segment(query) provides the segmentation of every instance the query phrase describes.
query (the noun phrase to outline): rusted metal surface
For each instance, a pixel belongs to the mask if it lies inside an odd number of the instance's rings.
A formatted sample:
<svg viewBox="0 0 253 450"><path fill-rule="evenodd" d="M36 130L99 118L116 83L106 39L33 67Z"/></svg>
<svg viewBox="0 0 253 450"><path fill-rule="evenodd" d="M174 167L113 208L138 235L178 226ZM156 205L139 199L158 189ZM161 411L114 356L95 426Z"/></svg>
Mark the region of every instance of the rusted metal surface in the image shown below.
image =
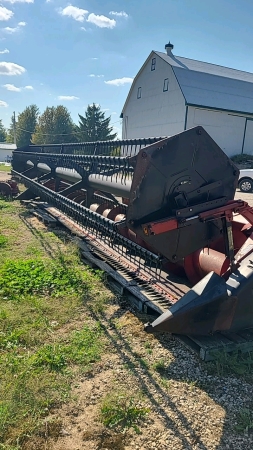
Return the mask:
<svg viewBox="0 0 253 450"><path fill-rule="evenodd" d="M13 180L8 180L4 181L0 181L0 194L5 197L10 197L15 196L19 194L19 189L17 184L18 183Z"/></svg>

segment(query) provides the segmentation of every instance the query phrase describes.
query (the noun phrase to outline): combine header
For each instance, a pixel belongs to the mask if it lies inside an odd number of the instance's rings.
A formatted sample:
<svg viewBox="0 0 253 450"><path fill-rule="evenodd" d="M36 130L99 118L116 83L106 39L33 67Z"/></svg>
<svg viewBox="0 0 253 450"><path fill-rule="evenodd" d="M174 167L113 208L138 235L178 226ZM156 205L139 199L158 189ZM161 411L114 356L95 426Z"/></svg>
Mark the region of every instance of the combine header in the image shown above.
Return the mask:
<svg viewBox="0 0 253 450"><path fill-rule="evenodd" d="M196 127L169 138L162 139L106 142L102 143L54 145L19 149L13 153L13 172L24 180L28 190L18 197L27 199L39 197L53 209L65 214L86 231L87 238L97 254L102 255L114 267L123 267L136 282L145 282L154 299L154 309L162 314L152 323L145 326L146 331L151 333L159 331L183 335L208 335L219 331L232 332L253 327L253 210L246 202L233 200L240 172L202 127Z"/></svg>

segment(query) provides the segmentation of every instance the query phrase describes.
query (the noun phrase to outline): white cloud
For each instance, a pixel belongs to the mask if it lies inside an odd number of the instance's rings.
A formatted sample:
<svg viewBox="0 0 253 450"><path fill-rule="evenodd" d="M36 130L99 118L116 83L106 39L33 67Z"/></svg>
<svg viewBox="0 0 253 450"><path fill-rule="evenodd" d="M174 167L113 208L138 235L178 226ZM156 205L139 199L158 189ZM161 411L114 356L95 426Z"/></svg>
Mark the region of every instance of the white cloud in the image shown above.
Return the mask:
<svg viewBox="0 0 253 450"><path fill-rule="evenodd" d="M5 27L4 30L5 31L8 33L13 34L11 33L16 33L16 32L20 31L21 27L22 27L26 26L26 22L19 22L17 27Z"/></svg>
<svg viewBox="0 0 253 450"><path fill-rule="evenodd" d="M103 15L95 15L94 13L90 13L92 14L89 14L87 21L88 22L92 23L101 28L114 28L116 24L116 21L113 19L111 19Z"/></svg>
<svg viewBox="0 0 253 450"><path fill-rule="evenodd" d="M127 13L124 11L117 12L115 11L110 11L109 14L112 15L120 17L124 17L127 18L129 17Z"/></svg>
<svg viewBox="0 0 253 450"><path fill-rule="evenodd" d="M18 31L19 31L20 28L18 27L4 27L6 28L2 29L8 33L14 33Z"/></svg>
<svg viewBox="0 0 253 450"><path fill-rule="evenodd" d="M86 28L85 27L81 27L81 30L86 31Z"/></svg>
<svg viewBox="0 0 253 450"><path fill-rule="evenodd" d="M34 3L34 0L1 0L7 2L8 2L12 4L19 3Z"/></svg>
<svg viewBox="0 0 253 450"><path fill-rule="evenodd" d="M94 60L98 60L98 58L97 57L93 57L90 59Z"/></svg>
<svg viewBox="0 0 253 450"><path fill-rule="evenodd" d="M4 101L0 100L0 107L8 107L8 104Z"/></svg>
<svg viewBox="0 0 253 450"><path fill-rule="evenodd" d="M59 12L61 15L70 17L77 21L82 22L84 21L85 17L85 16L88 12L89 11L70 5L63 9L59 9Z"/></svg>
<svg viewBox="0 0 253 450"><path fill-rule="evenodd" d="M132 83L133 79L134 78L126 77L122 77L124 78L117 79L106 81L105 82L106 84L111 85L118 86L122 86L129 83Z"/></svg>
<svg viewBox="0 0 253 450"><path fill-rule="evenodd" d="M21 91L21 88L19 88L12 84L6 84L2 86L5 87L8 91L19 92Z"/></svg>
<svg viewBox="0 0 253 450"><path fill-rule="evenodd" d="M7 76L20 75L27 71L26 70L25 68L17 64L10 62L0 62L0 75L9 75Z"/></svg>
<svg viewBox="0 0 253 450"><path fill-rule="evenodd" d="M104 75L100 75L90 74L89 77L96 78L94 77L100 78L104 77Z"/></svg>
<svg viewBox="0 0 253 450"><path fill-rule="evenodd" d="M8 54L9 52L9 50L7 49L2 50L4 51L0 51L0 54Z"/></svg>
<svg viewBox="0 0 253 450"><path fill-rule="evenodd" d="M2 6L0 6L0 20L2 21L6 21L10 19L14 14L12 11Z"/></svg>
<svg viewBox="0 0 253 450"><path fill-rule="evenodd" d="M14 86L16 85L10 84L6 84L2 86L5 87L8 91L19 92L24 89L28 90L32 90L35 89L31 86L19 87Z"/></svg>
<svg viewBox="0 0 253 450"><path fill-rule="evenodd" d="M70 101L74 100L78 100L79 98L75 96L66 96L62 95L64 96L58 96L58 99L61 100Z"/></svg>

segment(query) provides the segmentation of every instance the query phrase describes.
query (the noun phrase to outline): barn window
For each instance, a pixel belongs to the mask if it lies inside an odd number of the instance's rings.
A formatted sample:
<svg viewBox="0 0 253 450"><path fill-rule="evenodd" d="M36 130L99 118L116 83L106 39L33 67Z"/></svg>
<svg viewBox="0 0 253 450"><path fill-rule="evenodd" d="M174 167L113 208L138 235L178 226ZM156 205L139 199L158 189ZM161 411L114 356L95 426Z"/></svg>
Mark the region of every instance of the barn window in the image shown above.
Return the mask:
<svg viewBox="0 0 253 450"><path fill-rule="evenodd" d="M138 86L137 97L138 99L141 98L141 89L143 88L139 87Z"/></svg>
<svg viewBox="0 0 253 450"><path fill-rule="evenodd" d="M151 69L151 71L155 70L156 64L156 58L152 58Z"/></svg>
<svg viewBox="0 0 253 450"><path fill-rule="evenodd" d="M163 92L169 91L168 90L169 84L169 80L167 77L165 80L164 78Z"/></svg>

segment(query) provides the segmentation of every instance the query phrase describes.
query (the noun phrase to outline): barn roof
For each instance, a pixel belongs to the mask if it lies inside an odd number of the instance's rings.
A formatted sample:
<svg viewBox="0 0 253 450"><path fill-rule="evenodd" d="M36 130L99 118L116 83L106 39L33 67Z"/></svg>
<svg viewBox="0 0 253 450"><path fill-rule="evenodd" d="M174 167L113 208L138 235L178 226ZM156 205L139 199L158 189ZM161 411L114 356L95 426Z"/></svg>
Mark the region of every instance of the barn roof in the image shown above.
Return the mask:
<svg viewBox="0 0 253 450"><path fill-rule="evenodd" d="M151 56L157 55L171 66L185 99L186 104L196 106L249 114L253 114L253 74L246 72L217 65L190 59L173 55L173 52L169 56L165 53L156 51L152 51L136 76L131 87L123 109L124 110L134 86L136 80Z"/></svg>
<svg viewBox="0 0 253 450"><path fill-rule="evenodd" d="M190 59L167 54L160 52L153 52L171 65L187 104L192 105L201 106L238 112L253 114L253 74L242 71L208 63L197 61Z"/></svg>

